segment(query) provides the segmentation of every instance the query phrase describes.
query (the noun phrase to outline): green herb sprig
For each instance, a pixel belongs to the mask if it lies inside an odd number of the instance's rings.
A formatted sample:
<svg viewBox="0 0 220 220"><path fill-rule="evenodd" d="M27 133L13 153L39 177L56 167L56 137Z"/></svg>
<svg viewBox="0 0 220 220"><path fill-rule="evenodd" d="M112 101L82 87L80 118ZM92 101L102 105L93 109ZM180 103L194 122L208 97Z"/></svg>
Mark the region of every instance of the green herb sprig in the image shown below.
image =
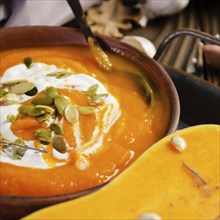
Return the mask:
<svg viewBox="0 0 220 220"><path fill-rule="evenodd" d="M0 141L0 142L2 149L6 150L6 152L8 152L12 158L13 159L21 159L26 151L27 149L32 150L36 152L37 153L48 153L44 148L36 149L38 148L31 147L25 144L21 139L17 139L15 142L11 142L5 139L1 138Z"/></svg>

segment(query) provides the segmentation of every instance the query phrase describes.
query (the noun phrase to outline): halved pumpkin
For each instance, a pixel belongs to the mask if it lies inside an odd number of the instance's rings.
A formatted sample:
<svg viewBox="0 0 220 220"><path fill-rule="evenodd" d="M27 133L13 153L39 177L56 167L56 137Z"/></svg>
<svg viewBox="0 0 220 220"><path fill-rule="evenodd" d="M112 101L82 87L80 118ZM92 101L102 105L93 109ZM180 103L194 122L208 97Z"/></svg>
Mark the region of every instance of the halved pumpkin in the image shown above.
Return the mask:
<svg viewBox="0 0 220 220"><path fill-rule="evenodd" d="M220 187L219 172L220 166L219 162L220 148L220 125L200 125L181 130L164 138L155 144L149 149L131 166L106 186L94 193L84 197L43 209L28 216L24 219L112 219L137 219L145 213L155 213L163 219L216 219L219 217ZM175 136L181 136L187 144L187 148L181 152L175 149L171 139Z"/></svg>

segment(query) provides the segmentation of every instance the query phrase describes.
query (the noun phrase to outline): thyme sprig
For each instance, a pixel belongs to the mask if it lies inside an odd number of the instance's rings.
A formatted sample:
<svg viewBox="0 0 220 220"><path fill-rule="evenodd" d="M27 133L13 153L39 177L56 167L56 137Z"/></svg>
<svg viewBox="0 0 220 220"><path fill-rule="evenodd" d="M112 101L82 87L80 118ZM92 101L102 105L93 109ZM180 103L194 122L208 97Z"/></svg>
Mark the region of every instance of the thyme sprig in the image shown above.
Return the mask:
<svg viewBox="0 0 220 220"><path fill-rule="evenodd" d="M183 162L183 166L195 176L202 184L203 185L207 185L207 182L194 170L190 167L184 163Z"/></svg>
<svg viewBox="0 0 220 220"><path fill-rule="evenodd" d="M38 149L33 147L31 147L25 144L19 144L7 141L8 140L2 139L0 141L1 145L2 143L2 148L5 149L7 149L13 146L14 146L18 147L22 149L26 149L27 151L27 149L36 151L36 153L48 153L48 151L47 151L43 148Z"/></svg>
<svg viewBox="0 0 220 220"><path fill-rule="evenodd" d="M184 168L185 168L199 181L197 182L199 186L200 186L205 190L206 194L206 196L210 196L211 195L211 191L208 187L207 189L207 182L193 169L183 162L182 164Z"/></svg>

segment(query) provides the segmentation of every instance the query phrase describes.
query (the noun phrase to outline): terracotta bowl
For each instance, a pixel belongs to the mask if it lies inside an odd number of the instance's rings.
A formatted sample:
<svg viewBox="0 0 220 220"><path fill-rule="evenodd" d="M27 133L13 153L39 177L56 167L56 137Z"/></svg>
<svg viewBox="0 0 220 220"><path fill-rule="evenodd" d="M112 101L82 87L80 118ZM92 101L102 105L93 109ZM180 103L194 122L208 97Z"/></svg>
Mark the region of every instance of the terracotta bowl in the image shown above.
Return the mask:
<svg viewBox="0 0 220 220"><path fill-rule="evenodd" d="M107 51L111 51L129 60L142 68L147 70L148 75L157 87L160 93L165 97L169 110L169 124L164 134L164 136L176 130L179 120L180 109L178 95L172 81L169 77L166 71L162 68L160 64L151 58L145 56L134 48L115 39L104 36L98 35L98 38L102 47ZM20 27L1 29L1 33L0 38L1 42L0 46L0 50L7 50L12 48L55 45L86 45L85 39L82 33L78 30L72 28L56 27L48 27L42 26L38 27ZM101 186L75 193L71 193L63 195L40 197L27 197L9 196L1 195L0 199L1 207L0 214L3 219L17 219L26 215L34 211L47 206L69 200L88 194L100 188Z"/></svg>

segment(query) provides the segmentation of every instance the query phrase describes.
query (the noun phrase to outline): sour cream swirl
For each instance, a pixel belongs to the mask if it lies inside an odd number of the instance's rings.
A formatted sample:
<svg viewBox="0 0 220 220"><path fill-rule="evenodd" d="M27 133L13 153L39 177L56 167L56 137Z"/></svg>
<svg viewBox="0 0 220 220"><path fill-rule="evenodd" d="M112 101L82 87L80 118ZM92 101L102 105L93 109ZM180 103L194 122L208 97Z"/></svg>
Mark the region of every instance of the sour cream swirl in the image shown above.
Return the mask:
<svg viewBox="0 0 220 220"><path fill-rule="evenodd" d="M58 68L54 65L48 65L44 63L34 63L29 69L23 64L16 65L6 70L1 77L1 83L13 80L21 80L25 79L34 83L39 92L44 91L49 86L61 89L71 89L83 92L87 91L91 86L96 84L99 85L97 92L97 94L101 94L105 93L109 96L104 100L104 104L107 109L102 117L96 112L96 120L102 120L94 129L92 137L88 142L81 144L80 135L80 127L74 124L73 134L76 138L77 142L77 146L76 150L78 155L78 159L76 162L76 166L80 169L86 169L89 165L89 161L85 158L88 156L97 153L104 147L103 144L104 136L111 128L120 116L121 112L119 104L116 98L110 94L102 83L96 79L84 73L80 73L74 74L66 78L57 79L56 77L50 77L46 75L52 72L67 71L71 71L71 69L64 69ZM24 155L20 160L12 159L4 152L0 150L0 162L12 164L17 166L28 167L43 169L47 169L52 168L44 160L41 153L37 153L32 150L27 150ZM0 106L1 118L0 116L1 132L1 136L12 142L18 138L13 133L11 129L11 124L7 120L7 116L10 112L15 115L18 114L18 109L21 104L20 103L32 98L24 94L20 96L20 102L15 104ZM65 165L68 161L69 153L62 154L55 150L53 150L53 156L63 162L57 162L54 166L60 166ZM34 148L34 141L24 141L29 146Z"/></svg>

